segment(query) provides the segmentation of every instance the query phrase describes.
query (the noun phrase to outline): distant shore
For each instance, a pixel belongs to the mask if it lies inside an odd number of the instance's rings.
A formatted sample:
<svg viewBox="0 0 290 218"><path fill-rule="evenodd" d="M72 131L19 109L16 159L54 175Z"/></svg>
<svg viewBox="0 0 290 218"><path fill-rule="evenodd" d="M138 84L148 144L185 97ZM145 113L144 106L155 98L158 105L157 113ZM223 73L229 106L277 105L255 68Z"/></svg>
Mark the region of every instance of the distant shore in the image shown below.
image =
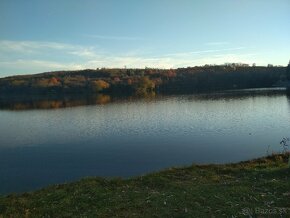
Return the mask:
<svg viewBox="0 0 290 218"><path fill-rule="evenodd" d="M182 168L173 168L143 176L127 179L120 179L86 178L77 182L59 185L55 185L33 192L21 194L16 194L0 197L0 217L72 217L89 216L110 217L114 216L129 217L165 217L176 216L189 217L232 216L236 217L251 216L280 216L285 217L290 216L290 207L289 203L290 191L290 170L288 166L288 154L276 154L270 156L233 164L215 165L194 165Z"/></svg>
<svg viewBox="0 0 290 218"><path fill-rule="evenodd" d="M31 75L12 76L4 78L0 78L0 95L20 94L28 96L33 95L45 95L52 94L61 96L67 94L105 94L119 96L137 95L138 96L150 95L151 93L162 94L191 94L199 92L212 92L225 90L244 89L278 87L286 87L288 75L288 68L280 66L265 67L261 66L252 66L237 64L232 64L228 65L210 65L171 69L158 69L154 68L134 69L123 69L119 68L113 69L106 68L96 69L90 69L74 71L65 71L49 72Z"/></svg>

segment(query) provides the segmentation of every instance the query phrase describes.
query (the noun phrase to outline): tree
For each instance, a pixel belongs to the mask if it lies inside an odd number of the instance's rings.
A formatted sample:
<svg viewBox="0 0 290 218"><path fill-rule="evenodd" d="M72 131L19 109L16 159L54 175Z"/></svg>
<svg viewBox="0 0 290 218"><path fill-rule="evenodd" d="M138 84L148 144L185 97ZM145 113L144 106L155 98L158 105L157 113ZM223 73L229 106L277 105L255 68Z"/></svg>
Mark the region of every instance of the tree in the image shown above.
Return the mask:
<svg viewBox="0 0 290 218"><path fill-rule="evenodd" d="M106 82L103 80L96 80L91 82L91 87L93 91L98 92L99 92L110 87L110 84Z"/></svg>
<svg viewBox="0 0 290 218"><path fill-rule="evenodd" d="M290 80L290 60L286 69L286 74L287 80Z"/></svg>
<svg viewBox="0 0 290 218"><path fill-rule="evenodd" d="M148 92L153 92L155 88L155 83L147 77L142 77L136 85L135 88L135 90L138 95L142 95L147 93Z"/></svg>
<svg viewBox="0 0 290 218"><path fill-rule="evenodd" d="M60 83L58 79L54 77L53 77L48 81L50 82L48 82L50 86L55 86L60 85Z"/></svg>

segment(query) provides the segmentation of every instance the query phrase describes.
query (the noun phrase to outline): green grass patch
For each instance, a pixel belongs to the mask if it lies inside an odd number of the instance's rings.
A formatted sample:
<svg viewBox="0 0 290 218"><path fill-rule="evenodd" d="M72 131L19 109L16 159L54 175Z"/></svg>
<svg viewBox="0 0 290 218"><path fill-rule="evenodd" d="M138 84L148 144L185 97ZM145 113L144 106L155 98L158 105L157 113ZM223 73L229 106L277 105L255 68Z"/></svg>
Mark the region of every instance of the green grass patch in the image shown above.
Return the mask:
<svg viewBox="0 0 290 218"><path fill-rule="evenodd" d="M290 217L290 170L287 165L287 155L278 154L267 157L240 163L220 165L195 165L183 168L172 168L156 173L128 179L118 179L86 178L74 183L55 185L34 192L0 197L0 217L252 217Z"/></svg>

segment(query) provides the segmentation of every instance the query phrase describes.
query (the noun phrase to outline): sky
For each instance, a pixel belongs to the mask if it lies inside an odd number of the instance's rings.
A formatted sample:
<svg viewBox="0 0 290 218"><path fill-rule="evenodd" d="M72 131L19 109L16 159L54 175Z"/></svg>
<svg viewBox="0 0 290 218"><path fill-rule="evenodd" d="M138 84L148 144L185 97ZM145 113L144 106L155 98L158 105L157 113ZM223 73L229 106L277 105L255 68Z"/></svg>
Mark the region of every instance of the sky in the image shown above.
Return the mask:
<svg viewBox="0 0 290 218"><path fill-rule="evenodd" d="M290 58L290 0L127 0L0 0L0 77L12 75L40 73L50 71L61 70L92 69L105 67L110 68L142 68L146 67L163 68L172 68L238 62L261 65L273 64L286 66Z"/></svg>

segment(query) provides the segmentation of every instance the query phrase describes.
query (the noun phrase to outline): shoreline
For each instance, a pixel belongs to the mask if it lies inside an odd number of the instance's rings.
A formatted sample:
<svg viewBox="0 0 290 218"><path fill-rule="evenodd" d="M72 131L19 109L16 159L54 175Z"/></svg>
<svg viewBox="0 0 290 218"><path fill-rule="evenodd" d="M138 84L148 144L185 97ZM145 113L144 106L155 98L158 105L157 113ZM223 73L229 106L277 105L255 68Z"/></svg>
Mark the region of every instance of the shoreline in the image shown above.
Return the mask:
<svg viewBox="0 0 290 218"><path fill-rule="evenodd" d="M290 173L287 154L275 154L270 156L236 163L224 164L215 164L193 165L186 167L175 167L144 175L126 179L115 178L109 179L94 177L85 178L75 182L50 186L36 191L20 194L12 194L5 196L0 196L0 215L17 217L25 214L29 217L48 216L57 217L78 216L92 216L111 217L116 215L133 217L154 215L159 216L196 216L201 217L213 215L241 216L246 212L255 212L255 208L281 210L290 215L290 206L288 202L290 194Z"/></svg>
<svg viewBox="0 0 290 218"><path fill-rule="evenodd" d="M134 95L123 96L104 94L97 94L93 95L87 94L71 94L59 95L55 94L47 95L17 95L13 94L9 95L0 95L0 110L20 110L43 109L56 109L74 107L78 106L93 105L103 105L116 102L120 102L140 100L157 100L161 98L174 97L178 96L193 97L200 99L214 99L230 97L243 97L265 95L269 96L280 95L285 95L289 96L289 90L283 87L271 87L269 88L245 89L222 90L211 92L199 92L183 94L179 93L175 94L165 94L151 93L151 95L138 96Z"/></svg>

